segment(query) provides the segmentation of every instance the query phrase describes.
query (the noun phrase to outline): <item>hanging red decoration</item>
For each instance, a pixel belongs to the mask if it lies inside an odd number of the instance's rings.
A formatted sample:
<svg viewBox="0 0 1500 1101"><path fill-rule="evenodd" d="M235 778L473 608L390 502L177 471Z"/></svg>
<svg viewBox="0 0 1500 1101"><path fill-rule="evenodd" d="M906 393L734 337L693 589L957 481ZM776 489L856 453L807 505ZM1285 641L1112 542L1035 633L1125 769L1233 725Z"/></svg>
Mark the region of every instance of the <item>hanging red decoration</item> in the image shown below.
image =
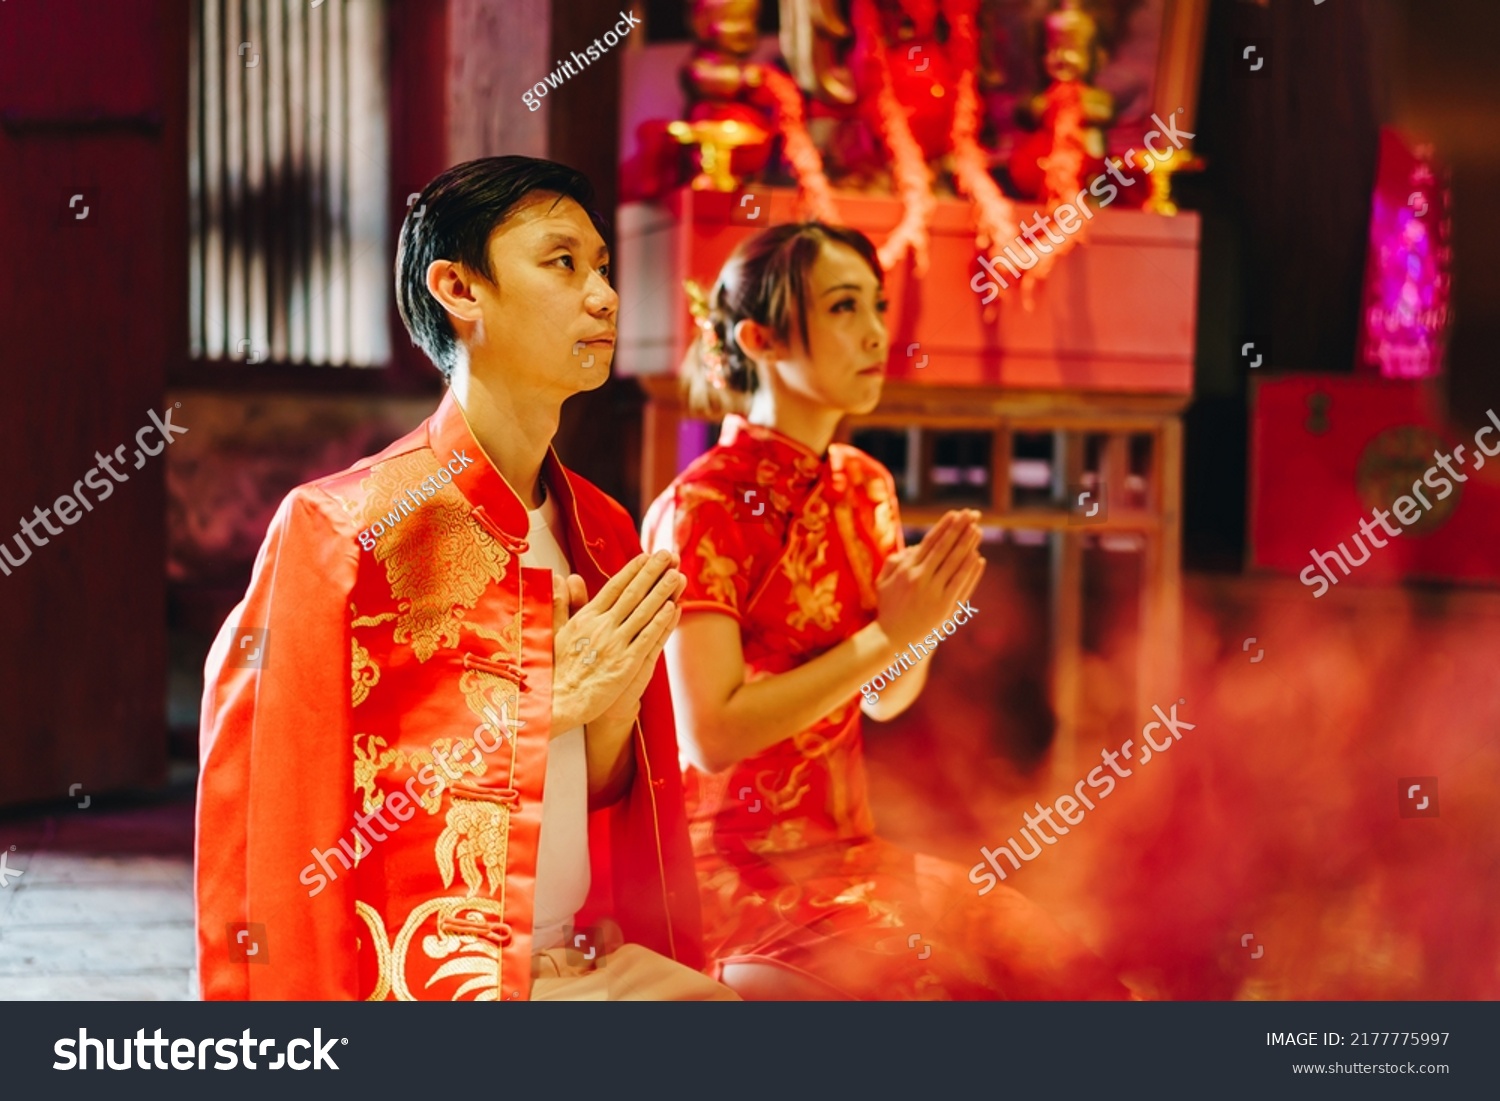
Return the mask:
<svg viewBox="0 0 1500 1101"><path fill-rule="evenodd" d="M1085 122L1081 83L1074 81L1054 83L1048 90L1049 105L1048 112L1053 137L1051 149L1041 164L1044 169L1043 190L1048 216L1082 190L1085 164ZM1080 223L1075 231L1065 235L1062 244L1055 244L1050 252L1044 253L1024 281L1023 298L1028 300L1032 281L1045 279L1059 259L1083 241L1087 233L1086 223Z"/></svg>
<svg viewBox="0 0 1500 1101"><path fill-rule="evenodd" d="M879 258L886 271L893 269L910 249L917 275L925 275L928 265L928 225L936 204L931 188L931 178L922 149L912 134L905 108L895 93L879 18L872 0L854 0L852 18L856 40L863 46L876 87L874 105L879 132L890 156L895 187L903 205L902 219L878 250Z"/></svg>
<svg viewBox="0 0 1500 1101"><path fill-rule="evenodd" d="M804 117L802 92L791 77L770 66L765 66L762 75L764 87L773 97L777 127L784 139L784 154L799 182L799 206L805 217L834 224L839 221L838 211L823 166L822 158L807 131Z"/></svg>
<svg viewBox="0 0 1500 1101"><path fill-rule="evenodd" d="M971 199L978 231L977 242L979 249L994 258L1018 233L1013 207L990 175L987 158L977 139L979 108L976 79L979 62L975 15L978 0L948 0L949 52L952 67L958 74L951 137L954 180L959 189Z"/></svg>

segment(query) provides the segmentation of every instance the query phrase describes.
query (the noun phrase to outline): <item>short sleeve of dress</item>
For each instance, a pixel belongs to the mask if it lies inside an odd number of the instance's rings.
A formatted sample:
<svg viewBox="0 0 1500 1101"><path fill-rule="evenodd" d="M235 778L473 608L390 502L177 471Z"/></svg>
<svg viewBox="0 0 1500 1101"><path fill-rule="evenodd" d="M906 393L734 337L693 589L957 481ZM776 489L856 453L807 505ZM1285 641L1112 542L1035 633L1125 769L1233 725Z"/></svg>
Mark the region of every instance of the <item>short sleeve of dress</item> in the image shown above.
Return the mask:
<svg viewBox="0 0 1500 1101"><path fill-rule="evenodd" d="M875 556L874 571L877 576L887 557L904 549L906 545L900 517L896 486L893 477L887 468L877 460L858 450L849 447L844 461L853 487L852 502L861 530L865 532Z"/></svg>
<svg viewBox="0 0 1500 1101"><path fill-rule="evenodd" d="M643 544L648 553L664 549L676 551L681 557L680 571L686 576L686 588L679 602L684 611L716 611L740 621L751 591L750 570L754 564L746 544L746 525L734 519L733 504L726 491L706 482L677 483L650 507L643 525Z"/></svg>

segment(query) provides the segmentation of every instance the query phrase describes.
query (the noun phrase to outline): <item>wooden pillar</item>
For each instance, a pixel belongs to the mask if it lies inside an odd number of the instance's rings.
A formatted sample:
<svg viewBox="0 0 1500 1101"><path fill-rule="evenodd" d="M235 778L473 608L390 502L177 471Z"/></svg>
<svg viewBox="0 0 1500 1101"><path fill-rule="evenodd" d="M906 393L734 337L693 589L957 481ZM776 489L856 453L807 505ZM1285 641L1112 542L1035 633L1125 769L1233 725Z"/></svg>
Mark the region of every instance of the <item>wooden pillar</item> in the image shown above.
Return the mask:
<svg viewBox="0 0 1500 1101"><path fill-rule="evenodd" d="M1076 757L1080 704L1082 653L1083 528L1067 525L1054 528L1051 537L1051 619L1050 646L1052 670L1052 700L1056 723L1051 762L1054 773L1063 778L1070 774ZM1054 431L1054 495L1061 497L1081 482L1084 463L1083 434L1070 428Z"/></svg>
<svg viewBox="0 0 1500 1101"><path fill-rule="evenodd" d="M446 79L447 165L486 156L516 154L540 157L548 156L547 127L551 103L544 98L541 109L530 111L520 94L554 70L551 48L552 0L507 0L499 5L491 0L448 0L448 61Z"/></svg>

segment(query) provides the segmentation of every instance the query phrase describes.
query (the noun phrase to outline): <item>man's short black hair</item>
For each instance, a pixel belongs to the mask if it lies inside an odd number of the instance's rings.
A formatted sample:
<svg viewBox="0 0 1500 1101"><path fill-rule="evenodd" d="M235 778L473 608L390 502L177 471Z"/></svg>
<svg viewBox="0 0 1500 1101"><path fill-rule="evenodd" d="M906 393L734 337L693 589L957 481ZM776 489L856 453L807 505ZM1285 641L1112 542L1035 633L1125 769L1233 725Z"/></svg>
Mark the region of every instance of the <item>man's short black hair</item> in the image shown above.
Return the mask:
<svg viewBox="0 0 1500 1101"><path fill-rule="evenodd" d="M607 227L593 208L593 186L581 172L559 163L531 157L511 155L482 158L450 167L431 181L410 206L401 229L395 261L395 289L398 312L412 339L448 379L457 361L457 338L446 312L427 288L427 268L436 260L456 261L493 282L487 247L491 235L526 197L534 192L548 192L573 199L584 208L602 237Z"/></svg>

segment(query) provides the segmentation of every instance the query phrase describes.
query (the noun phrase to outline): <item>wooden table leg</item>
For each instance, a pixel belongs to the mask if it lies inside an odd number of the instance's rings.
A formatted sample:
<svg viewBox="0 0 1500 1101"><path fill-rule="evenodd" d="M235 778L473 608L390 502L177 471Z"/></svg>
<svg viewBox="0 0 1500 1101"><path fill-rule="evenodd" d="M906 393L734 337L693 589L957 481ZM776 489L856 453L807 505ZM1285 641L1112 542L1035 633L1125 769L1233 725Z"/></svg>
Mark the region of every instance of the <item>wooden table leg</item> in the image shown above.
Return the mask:
<svg viewBox="0 0 1500 1101"><path fill-rule="evenodd" d="M1141 616L1138 661L1138 713L1146 715L1154 703L1165 707L1181 697L1181 571L1180 558L1182 471L1182 424L1175 416L1164 420L1154 437L1148 504L1161 520L1156 531L1147 533L1142 563Z"/></svg>

